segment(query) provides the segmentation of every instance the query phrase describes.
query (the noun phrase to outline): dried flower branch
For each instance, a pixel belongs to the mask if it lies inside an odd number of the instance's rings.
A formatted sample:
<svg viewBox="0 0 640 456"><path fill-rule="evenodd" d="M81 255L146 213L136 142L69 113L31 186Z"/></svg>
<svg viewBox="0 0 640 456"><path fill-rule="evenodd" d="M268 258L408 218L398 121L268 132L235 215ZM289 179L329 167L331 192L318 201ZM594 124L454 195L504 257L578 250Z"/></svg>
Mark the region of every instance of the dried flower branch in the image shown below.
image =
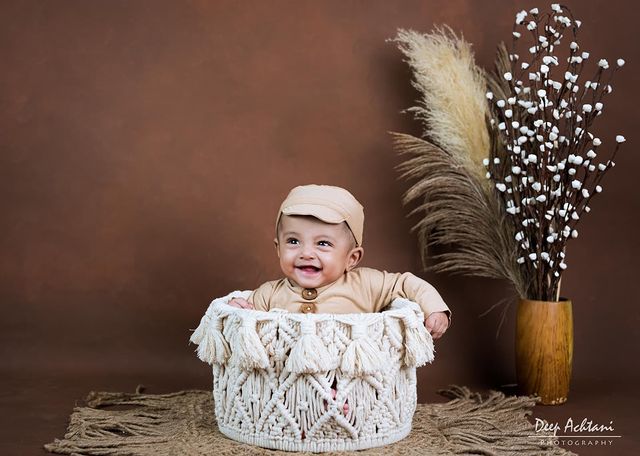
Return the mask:
<svg viewBox="0 0 640 456"><path fill-rule="evenodd" d="M517 260L526 276L533 278L524 297L546 300L558 300L562 273L566 268L565 253L567 241L578 236L576 226L583 214L590 211L589 202L594 195L602 191L601 180L615 164L613 160L624 137L618 136L610 159L595 163L602 141L590 132L595 118L602 114L605 97L612 91L611 78L616 69L610 70L607 60L600 60L592 78L582 84L589 53L581 50L576 40L580 24L566 7L554 3L551 13L540 14L537 8L516 14L511 52L505 62L503 50L497 64L498 73L490 78L492 91L487 92L495 120L490 123L503 145L502 151L493 152L485 162L490 180L495 184L497 196L503 203L513 229L519 254ZM528 35L532 43L522 58L517 53L518 45ZM567 33L572 39L565 57L561 56L559 46ZM624 65L624 60L618 59L618 67Z"/></svg>

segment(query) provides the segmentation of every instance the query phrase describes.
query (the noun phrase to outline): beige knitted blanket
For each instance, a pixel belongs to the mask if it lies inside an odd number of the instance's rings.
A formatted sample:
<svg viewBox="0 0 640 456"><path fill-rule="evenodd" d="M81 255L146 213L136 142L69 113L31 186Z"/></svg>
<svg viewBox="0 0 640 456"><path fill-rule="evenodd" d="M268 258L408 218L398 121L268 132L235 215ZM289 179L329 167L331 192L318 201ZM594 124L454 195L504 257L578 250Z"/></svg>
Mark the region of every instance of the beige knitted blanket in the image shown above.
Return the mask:
<svg viewBox="0 0 640 456"><path fill-rule="evenodd" d="M44 446L48 451L67 455L158 456L282 455L303 454L264 449L230 440L220 433L215 423L211 391L192 391L158 394L91 392L87 398L87 407L75 407L65 438ZM543 455L569 455L574 454L549 444L541 432L536 435L533 424L526 419L535 403L535 398L509 396L493 391L485 398L465 387L454 387L440 393L452 399L448 403L418 404L413 420L412 431L408 437L391 445L359 451L358 455L409 455L432 456L469 454L534 456Z"/></svg>

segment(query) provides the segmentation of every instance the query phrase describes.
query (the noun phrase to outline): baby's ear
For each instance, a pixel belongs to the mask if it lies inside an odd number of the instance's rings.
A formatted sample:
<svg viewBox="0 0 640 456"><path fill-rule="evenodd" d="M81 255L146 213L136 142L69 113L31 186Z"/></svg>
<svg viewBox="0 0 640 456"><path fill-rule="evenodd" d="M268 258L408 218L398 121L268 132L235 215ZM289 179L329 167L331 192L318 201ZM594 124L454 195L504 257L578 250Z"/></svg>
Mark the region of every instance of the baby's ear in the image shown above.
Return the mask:
<svg viewBox="0 0 640 456"><path fill-rule="evenodd" d="M276 251L278 258L280 257L279 252L279 246L278 239L276 238L274 238L274 243Z"/></svg>
<svg viewBox="0 0 640 456"><path fill-rule="evenodd" d="M347 263L347 267L346 270L349 271L356 267L357 265L361 260L364 254L364 251L363 247L356 247L350 251Z"/></svg>

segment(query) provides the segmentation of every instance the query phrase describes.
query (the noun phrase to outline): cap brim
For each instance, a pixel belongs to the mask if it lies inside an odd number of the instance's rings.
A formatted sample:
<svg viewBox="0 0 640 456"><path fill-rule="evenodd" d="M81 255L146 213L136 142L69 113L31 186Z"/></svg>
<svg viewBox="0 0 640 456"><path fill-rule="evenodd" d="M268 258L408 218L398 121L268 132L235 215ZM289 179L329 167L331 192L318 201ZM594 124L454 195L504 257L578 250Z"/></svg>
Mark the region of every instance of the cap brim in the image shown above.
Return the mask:
<svg viewBox="0 0 640 456"><path fill-rule="evenodd" d="M282 208L282 214L289 215L306 215L315 217L324 222L334 224L340 223L345 221L344 217L336 211L328 207L319 205L309 204L296 204Z"/></svg>

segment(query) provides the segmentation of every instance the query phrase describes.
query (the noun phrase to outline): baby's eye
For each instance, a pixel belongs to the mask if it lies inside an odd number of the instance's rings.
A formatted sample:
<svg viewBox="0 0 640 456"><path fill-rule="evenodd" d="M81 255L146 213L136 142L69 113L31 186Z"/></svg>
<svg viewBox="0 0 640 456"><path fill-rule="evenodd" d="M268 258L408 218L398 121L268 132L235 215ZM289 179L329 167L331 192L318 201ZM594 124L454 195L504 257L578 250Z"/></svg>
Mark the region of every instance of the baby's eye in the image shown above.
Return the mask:
<svg viewBox="0 0 640 456"><path fill-rule="evenodd" d="M321 241L319 241L318 244L320 246L329 247L333 245L328 241L324 240L323 240Z"/></svg>
<svg viewBox="0 0 640 456"><path fill-rule="evenodd" d="M296 245L300 243L299 242L296 238L288 238L286 241L287 245L288 244Z"/></svg>

